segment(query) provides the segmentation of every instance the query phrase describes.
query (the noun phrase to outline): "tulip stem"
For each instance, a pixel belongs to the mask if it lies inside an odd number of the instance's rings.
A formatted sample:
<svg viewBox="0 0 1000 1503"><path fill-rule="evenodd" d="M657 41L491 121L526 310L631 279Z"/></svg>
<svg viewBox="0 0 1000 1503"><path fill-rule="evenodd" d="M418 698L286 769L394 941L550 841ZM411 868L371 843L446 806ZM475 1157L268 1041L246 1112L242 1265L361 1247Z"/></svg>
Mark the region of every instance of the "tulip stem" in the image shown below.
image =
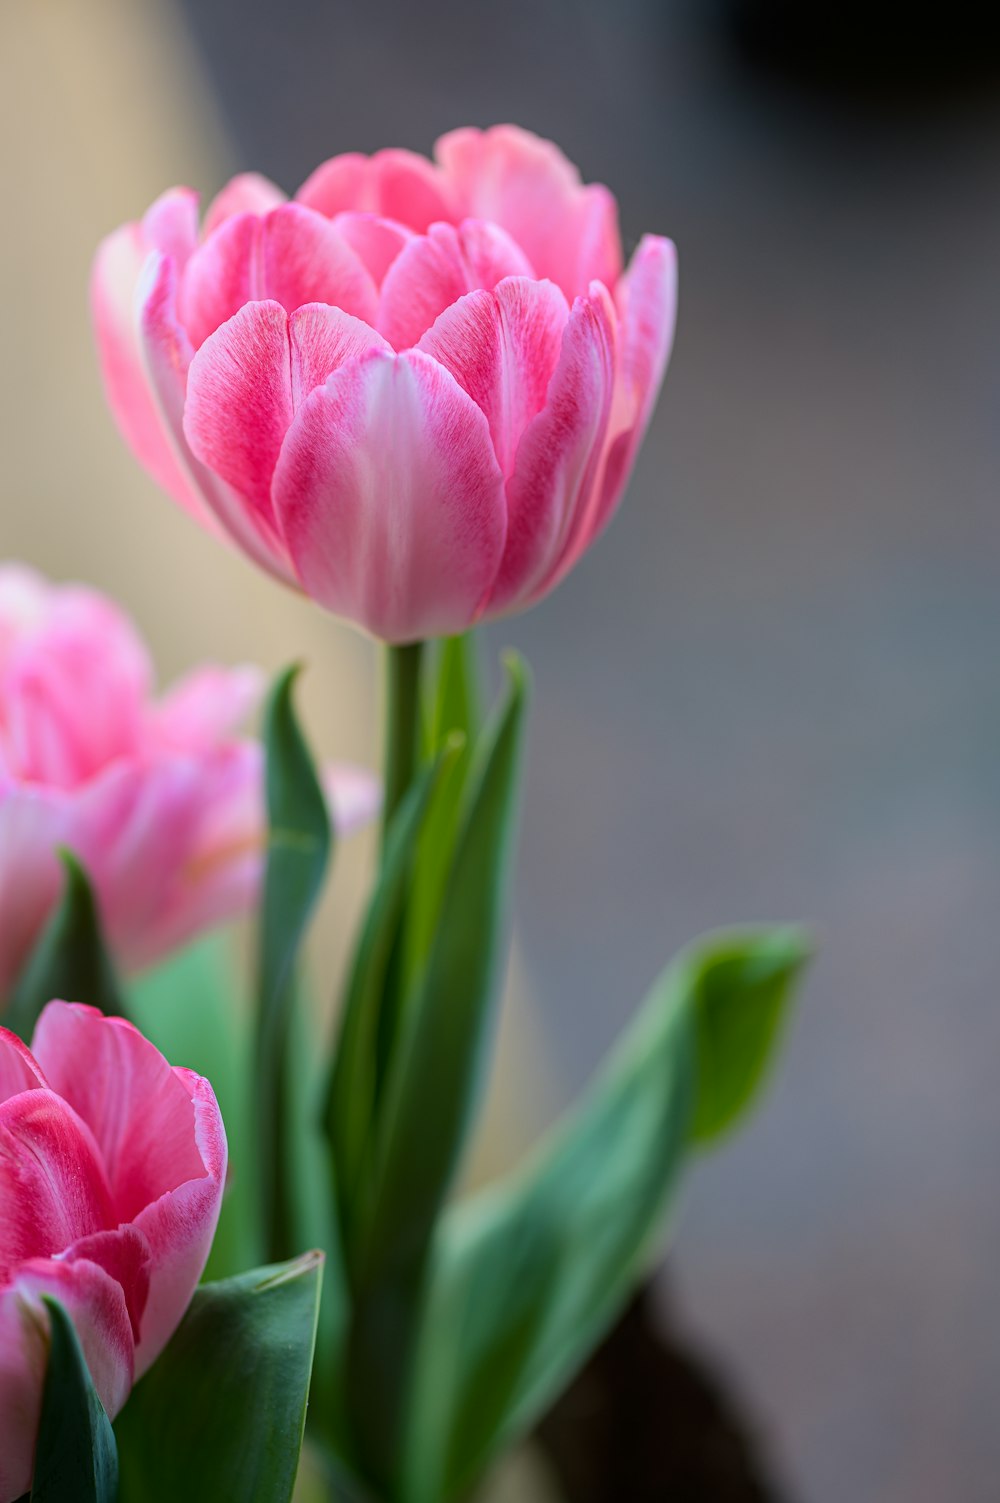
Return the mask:
<svg viewBox="0 0 1000 1503"><path fill-rule="evenodd" d="M382 823L382 849L384 853L387 832L392 817L411 784L418 766L420 753L420 683L423 643L419 641L409 644L388 646L386 656L387 672L384 765L384 801Z"/></svg>

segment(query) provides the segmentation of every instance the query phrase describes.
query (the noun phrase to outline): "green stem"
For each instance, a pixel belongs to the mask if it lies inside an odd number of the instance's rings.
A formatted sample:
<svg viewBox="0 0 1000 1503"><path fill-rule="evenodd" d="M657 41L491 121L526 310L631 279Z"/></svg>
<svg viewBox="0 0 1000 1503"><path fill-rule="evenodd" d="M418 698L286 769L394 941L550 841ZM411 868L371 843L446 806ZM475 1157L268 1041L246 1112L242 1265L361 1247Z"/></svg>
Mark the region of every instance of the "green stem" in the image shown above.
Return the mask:
<svg viewBox="0 0 1000 1503"><path fill-rule="evenodd" d="M423 643L417 642L400 646L389 645L386 650L387 675L384 762L384 802L382 820L382 848L384 852L386 833L393 814L413 781L419 763L420 719L420 678Z"/></svg>

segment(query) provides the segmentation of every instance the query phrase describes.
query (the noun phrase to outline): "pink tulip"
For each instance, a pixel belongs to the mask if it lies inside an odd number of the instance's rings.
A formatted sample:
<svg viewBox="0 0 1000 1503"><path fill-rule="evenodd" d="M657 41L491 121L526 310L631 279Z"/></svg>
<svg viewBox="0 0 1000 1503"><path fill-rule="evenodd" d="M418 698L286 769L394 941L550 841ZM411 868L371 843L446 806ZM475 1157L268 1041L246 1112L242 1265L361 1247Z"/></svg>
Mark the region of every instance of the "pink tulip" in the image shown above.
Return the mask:
<svg viewBox="0 0 1000 1503"><path fill-rule="evenodd" d="M48 1321L42 1295L56 1296L73 1319L95 1386L110 1417L119 1413L134 1383L159 1355L183 1316L207 1260L219 1214L227 1161L226 1136L210 1083L187 1070L173 1067L132 1025L81 1005L51 1002L39 1018L31 1049L0 1027L0 1503L11 1503L29 1488L47 1355Z"/></svg>
<svg viewBox="0 0 1000 1503"><path fill-rule="evenodd" d="M200 668L157 701L152 698L152 672L146 649L129 622L110 601L80 587L54 587L23 567L0 566L0 1002L7 997L58 896L61 884L60 845L74 850L92 877L113 950L124 968L140 967L210 926L248 909L256 894L262 863L263 829L262 757L259 745L237 738L234 729L260 697L260 675L253 669ZM371 777L343 767L332 771L328 787L339 828L351 828L374 811L378 793Z"/></svg>
<svg viewBox="0 0 1000 1503"><path fill-rule="evenodd" d="M601 185L586 185L554 145L509 125L486 131L459 129L438 141L433 162L403 150L335 157L318 168L291 201L263 177L239 176L211 204L199 232L196 194L176 188L102 243L91 290L104 379L113 411L136 456L177 501L215 533L227 535L268 571L385 640L403 641L463 631L476 622L526 606L555 586L604 527L621 498L667 364L675 313L675 256L670 241L647 235L623 275L615 200Z"/></svg>

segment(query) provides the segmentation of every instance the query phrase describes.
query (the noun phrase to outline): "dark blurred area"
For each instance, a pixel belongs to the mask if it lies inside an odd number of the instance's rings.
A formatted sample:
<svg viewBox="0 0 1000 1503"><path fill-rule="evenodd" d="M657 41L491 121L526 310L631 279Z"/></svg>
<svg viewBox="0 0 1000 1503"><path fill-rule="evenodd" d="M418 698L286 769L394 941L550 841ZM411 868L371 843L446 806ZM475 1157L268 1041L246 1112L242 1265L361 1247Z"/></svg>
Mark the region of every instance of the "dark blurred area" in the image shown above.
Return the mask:
<svg viewBox="0 0 1000 1503"><path fill-rule="evenodd" d="M1000 1008L997 995L1000 895L1000 106L997 46L985 8L692 0L511 0L501 8L440 0L349 5L312 0L182 0L241 159L292 189L329 153L398 144L425 151L452 125L513 120L557 140L584 172L617 191L627 248L648 228L676 238L681 266L680 326L671 372L629 496L612 530L553 599L488 638L521 646L537 672L519 896L519 934L563 1098L579 1086L669 954L698 932L718 924L774 918L814 920L822 952L771 1095L748 1131L695 1175L677 1240L676 1297L687 1328L740 1387L784 1497L818 1503L987 1503L997 1497L1000 1318L993 1290L1000 1249Z"/></svg>

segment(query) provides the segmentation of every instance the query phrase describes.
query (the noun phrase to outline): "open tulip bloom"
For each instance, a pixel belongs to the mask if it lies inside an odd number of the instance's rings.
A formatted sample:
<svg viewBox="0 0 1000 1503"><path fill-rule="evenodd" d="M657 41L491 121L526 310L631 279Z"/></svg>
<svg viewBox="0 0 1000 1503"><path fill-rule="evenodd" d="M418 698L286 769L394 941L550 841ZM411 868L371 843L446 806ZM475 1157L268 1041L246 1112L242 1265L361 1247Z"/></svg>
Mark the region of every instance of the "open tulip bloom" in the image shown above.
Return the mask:
<svg viewBox="0 0 1000 1503"><path fill-rule="evenodd" d="M645 1277L687 1159L739 1121L763 1078L809 946L794 928L729 931L696 944L665 970L607 1064L560 1124L511 1176L470 1197L452 1193L478 1102L507 925L529 675L512 656L500 704L484 715L470 626L536 602L565 576L617 509L663 377L674 323L675 261L669 241L647 235L624 271L614 201L546 142L510 126L445 135L431 161L399 149L328 160L291 200L260 176L236 177L198 220L194 194L175 188L101 245L91 290L103 371L112 410L137 457L187 511L275 576L389 644L380 857L331 1032L318 1024L300 954L337 835L376 810L373 781L361 772L318 773L295 716L293 670L280 676L265 704L263 749L233 729L258 693L254 673L203 670L157 701L141 642L109 601L0 568L0 1465L0 1502L67 1503L290 1503L306 1433L315 1495L346 1503L454 1503L476 1496L492 1466L556 1401ZM256 967L249 985L218 941L172 956L185 942L250 905L256 909Z"/></svg>

